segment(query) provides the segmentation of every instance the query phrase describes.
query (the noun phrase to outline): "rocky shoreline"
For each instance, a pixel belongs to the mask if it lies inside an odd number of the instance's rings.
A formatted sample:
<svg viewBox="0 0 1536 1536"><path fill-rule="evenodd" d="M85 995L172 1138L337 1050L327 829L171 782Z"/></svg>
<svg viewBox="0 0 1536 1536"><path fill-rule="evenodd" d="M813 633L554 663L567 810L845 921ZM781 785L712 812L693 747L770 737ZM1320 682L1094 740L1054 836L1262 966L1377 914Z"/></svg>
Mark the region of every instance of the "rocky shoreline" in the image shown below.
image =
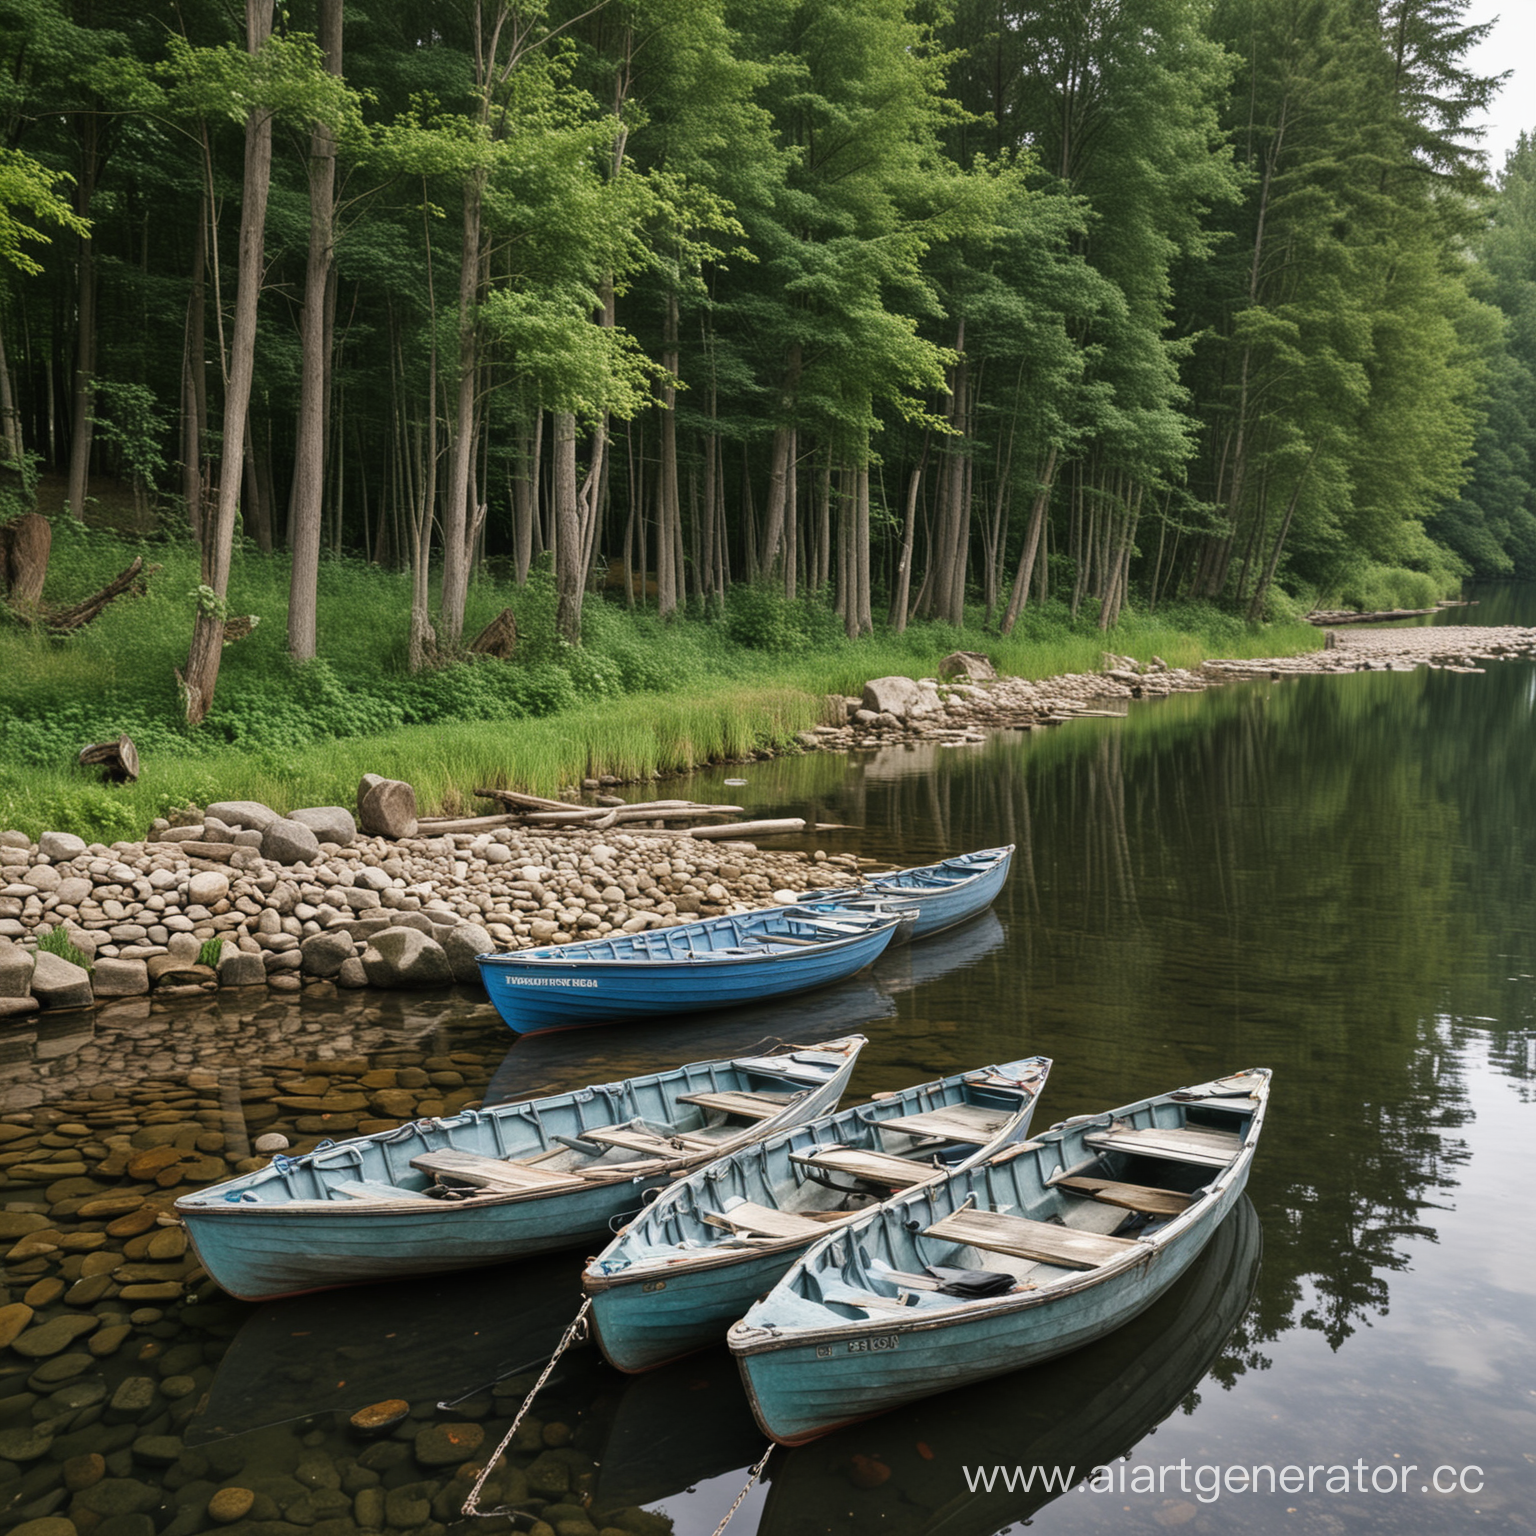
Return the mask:
<svg viewBox="0 0 1536 1536"><path fill-rule="evenodd" d="M147 995L166 1000L237 987L296 992L320 988L405 987L479 982L474 957L479 953L646 929L768 905L785 893L809 893L847 883L860 866L857 856L763 850L748 842L705 842L661 829L621 834L511 827L420 837L410 786L369 774L358 787L359 819L344 807L298 808L285 816L257 803L227 801L156 823L145 841L90 845L69 833L0 833L0 1021ZM1128 702L1258 678L1426 667L1477 673L1486 661L1536 656L1536 629L1446 626L1328 634L1324 650L1290 658L1209 661L1189 670L1107 654L1102 672L1046 679L996 678L984 657L962 652L945 659L942 679L880 678L867 683L860 698L829 698L829 722L801 735L806 750L860 750L918 741L957 746L984 741L990 731L1042 729L1084 715L1121 713Z"/></svg>

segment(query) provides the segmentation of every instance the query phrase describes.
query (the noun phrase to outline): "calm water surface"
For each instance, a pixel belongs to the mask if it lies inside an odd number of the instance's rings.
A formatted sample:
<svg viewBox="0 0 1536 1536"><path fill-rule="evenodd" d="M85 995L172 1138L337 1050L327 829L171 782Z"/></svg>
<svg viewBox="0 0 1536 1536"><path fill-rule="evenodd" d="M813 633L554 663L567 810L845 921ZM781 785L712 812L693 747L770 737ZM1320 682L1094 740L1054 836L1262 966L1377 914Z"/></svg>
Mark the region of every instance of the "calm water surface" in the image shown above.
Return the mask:
<svg viewBox="0 0 1536 1536"><path fill-rule="evenodd" d="M1029 1520L1040 1532L1536 1530L1536 1232L1525 1177L1536 1113L1536 667L1493 663L1486 675L1372 674L1240 685L968 748L815 756L699 775L680 791L856 827L818 843L914 864L967 848L1016 842L1015 872L992 918L891 959L865 978L801 1004L678 1028L534 1038L512 1048L482 1001L458 997L273 1006L270 1055L361 1055L391 1064L459 1056L500 1098L737 1049L770 1032L803 1037L857 1027L870 1036L854 1095L1034 1051L1054 1056L1045 1123L1253 1064L1274 1068L1274 1097L1244 1206L1182 1283L1146 1315L1101 1344L1040 1369L908 1408L775 1459L731 1528L746 1533L992 1532ZM397 1395L426 1408L529 1366L574 1311L573 1263L562 1261L425 1285L234 1309L204 1351L215 1370L207 1402L182 1433L216 1451L226 1430L334 1444L333 1413ZM723 1355L626 1382L578 1352L538 1411L568 1421L598 1464L598 1503L643 1505L687 1532L711 1532L762 1448ZM1077 1480L1103 1462L1115 1468L1113 1491L971 1490L965 1468L1071 1468ZM1531 622L1531 594L1506 589L1451 622ZM89 1081L90 1036L57 1045L47 1081ZM523 1378L464 1407L499 1437ZM1269 1492L1266 1469L1313 1468L1311 1490Z"/></svg>

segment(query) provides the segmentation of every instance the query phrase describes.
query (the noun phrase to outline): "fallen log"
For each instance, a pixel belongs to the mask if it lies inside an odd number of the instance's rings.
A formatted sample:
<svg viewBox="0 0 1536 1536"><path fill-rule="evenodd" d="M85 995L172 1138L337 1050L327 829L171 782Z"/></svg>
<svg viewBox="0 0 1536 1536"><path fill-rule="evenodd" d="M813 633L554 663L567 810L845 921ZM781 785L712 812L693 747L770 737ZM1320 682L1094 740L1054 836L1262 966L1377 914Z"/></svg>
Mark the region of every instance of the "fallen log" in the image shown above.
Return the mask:
<svg viewBox="0 0 1536 1536"><path fill-rule="evenodd" d="M517 623L512 609L505 608L472 640L468 648L470 653L487 655L499 659L509 659L514 655L518 640Z"/></svg>
<svg viewBox="0 0 1536 1536"><path fill-rule="evenodd" d="M521 819L524 824L531 826L595 826L599 824L608 825L617 813L600 808L568 808L558 811L530 811L523 814Z"/></svg>
<svg viewBox="0 0 1536 1536"><path fill-rule="evenodd" d="M697 806L672 808L645 806L629 806L613 813L619 823L650 820L677 821L697 820L707 816L744 814L744 808L737 806Z"/></svg>
<svg viewBox="0 0 1536 1536"><path fill-rule="evenodd" d="M550 810L572 810L570 802L546 798L501 788L486 788L474 790L474 797L495 800L513 809Z"/></svg>
<svg viewBox="0 0 1536 1536"><path fill-rule="evenodd" d="M418 818L418 835L439 835L457 833L470 833L516 825L522 821L522 815L513 813L479 817L461 818Z"/></svg>
<svg viewBox="0 0 1536 1536"><path fill-rule="evenodd" d="M712 840L748 836L757 836L803 832L806 826L804 818L782 818L784 819L754 821L711 827L693 828L684 835L696 840Z"/></svg>

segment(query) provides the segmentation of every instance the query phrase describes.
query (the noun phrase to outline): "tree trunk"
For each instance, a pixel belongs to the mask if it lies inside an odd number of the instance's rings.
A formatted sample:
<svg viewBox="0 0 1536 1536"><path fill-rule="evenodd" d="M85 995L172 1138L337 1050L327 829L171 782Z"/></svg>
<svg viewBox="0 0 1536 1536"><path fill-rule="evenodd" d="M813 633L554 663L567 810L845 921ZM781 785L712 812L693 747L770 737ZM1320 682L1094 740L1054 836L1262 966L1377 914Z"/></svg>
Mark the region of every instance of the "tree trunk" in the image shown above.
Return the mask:
<svg viewBox="0 0 1536 1536"><path fill-rule="evenodd" d="M1031 579L1039 549L1057 461L1057 448L1053 445L1050 449L1033 504L1011 596L1001 628L1001 634L1010 635L1027 598Z"/></svg>
<svg viewBox="0 0 1536 1536"><path fill-rule="evenodd" d="M272 119L265 107L252 108L246 122L238 264L238 286L232 334L230 376L225 402L222 458L217 511L202 550L202 584L211 590L199 598L185 673L178 675L188 723L200 724L212 705L224 641L224 608L239 499L241 469L254 362L258 297L263 271L264 226L271 171ZM246 0L247 45L252 56L260 52L271 33L272 0Z"/></svg>
<svg viewBox="0 0 1536 1536"><path fill-rule="evenodd" d="M71 438L66 500L68 508L76 518L83 519L88 486L96 348L97 275L92 234L88 232L80 237L77 273L76 316L76 360L71 393ZM98 169L99 117L94 111L81 114L81 174L76 189L76 212L83 218L89 218Z"/></svg>
<svg viewBox="0 0 1536 1536"><path fill-rule="evenodd" d="M670 381L676 376L679 365L678 338L678 306L675 293L669 293L664 331L662 365L669 377L661 387L660 449L657 485L657 612L662 619L670 619L675 615L682 593L682 573L676 557L677 529L680 518L676 425L676 386Z"/></svg>
<svg viewBox="0 0 1536 1536"><path fill-rule="evenodd" d="M4 340L4 312L0 307L0 441L3 445L8 462L20 465L23 442L20 419L15 404L10 367Z"/></svg>
<svg viewBox="0 0 1536 1536"><path fill-rule="evenodd" d="M304 298L300 324L301 372L290 518L292 557L287 635L289 655L298 662L313 659L316 653L317 589L325 468L328 360L332 339L327 303L333 261L336 143L328 126L317 123L312 131L309 164L310 222ZM342 70L343 0L319 0L317 32L328 73L339 76Z"/></svg>
<svg viewBox="0 0 1536 1536"><path fill-rule="evenodd" d="M204 538L205 450L207 428L206 333L206 290L207 236L209 212L206 189L200 199L184 336L182 443L183 492L190 529L200 545Z"/></svg>
<svg viewBox="0 0 1536 1536"><path fill-rule="evenodd" d="M465 188L458 302L458 356L453 438L443 516L443 563L440 610L441 639L452 651L461 639L468 584L470 543L469 485L476 434L476 386L478 371L478 325L475 313L482 261L482 219L483 171L475 170Z"/></svg>
<svg viewBox="0 0 1536 1536"><path fill-rule="evenodd" d="M569 644L579 644L585 571L582 561L583 544L576 477L576 418L570 411L553 412L554 510L556 533L557 630Z"/></svg>

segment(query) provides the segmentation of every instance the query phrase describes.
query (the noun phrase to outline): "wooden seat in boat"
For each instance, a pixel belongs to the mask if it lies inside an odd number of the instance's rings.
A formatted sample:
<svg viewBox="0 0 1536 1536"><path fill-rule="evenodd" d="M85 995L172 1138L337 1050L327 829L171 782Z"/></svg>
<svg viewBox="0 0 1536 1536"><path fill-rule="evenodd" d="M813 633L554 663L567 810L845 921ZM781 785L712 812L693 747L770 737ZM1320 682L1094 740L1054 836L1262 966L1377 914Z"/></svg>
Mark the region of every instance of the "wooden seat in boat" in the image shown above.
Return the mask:
<svg viewBox="0 0 1536 1536"><path fill-rule="evenodd" d="M1235 1132L1189 1127L1159 1127L1137 1128L1115 1126L1085 1134L1084 1145L1099 1151L1121 1152L1217 1168L1226 1167L1242 1148L1243 1138Z"/></svg>
<svg viewBox="0 0 1536 1536"><path fill-rule="evenodd" d="M364 1201L407 1200L421 1200L429 1197L418 1191L404 1189L382 1182L349 1179L329 1186L337 1193L350 1199Z"/></svg>
<svg viewBox="0 0 1536 1536"><path fill-rule="evenodd" d="M789 1156L791 1161L819 1171L843 1173L894 1189L908 1187L932 1176L935 1171L931 1165L916 1162L889 1154L842 1147L830 1147L807 1153L791 1152Z"/></svg>
<svg viewBox="0 0 1536 1536"><path fill-rule="evenodd" d="M551 1191L563 1187L575 1187L585 1183L579 1174L534 1167L470 1152L444 1149L419 1154L411 1159L411 1167L435 1176L443 1176L481 1187L494 1189Z"/></svg>
<svg viewBox="0 0 1536 1536"><path fill-rule="evenodd" d="M690 1133L676 1133L666 1135L633 1126L616 1126L584 1129L580 1134L583 1140L601 1145L674 1158L683 1152L699 1149L712 1149L715 1145L714 1139Z"/></svg>
<svg viewBox="0 0 1536 1536"><path fill-rule="evenodd" d="M1188 1208L1194 1197L1180 1192L1086 1176L1058 1177L1050 1182L1053 1186L1089 1196L1102 1203L1141 1213L1162 1216L1176 1216Z"/></svg>
<svg viewBox="0 0 1536 1536"><path fill-rule="evenodd" d="M727 1114L754 1119L767 1119L780 1112L795 1095L766 1092L753 1092L738 1090L708 1091L679 1095L678 1101Z"/></svg>
<svg viewBox="0 0 1536 1536"><path fill-rule="evenodd" d="M970 1208L956 1211L925 1229L926 1236L1067 1268L1091 1269L1119 1257L1125 1250L1137 1247L1136 1241L1083 1232L1047 1223L981 1209Z"/></svg>
<svg viewBox="0 0 1536 1536"><path fill-rule="evenodd" d="M758 1235L776 1238L812 1238L822 1235L827 1229L827 1224L796 1213L783 1211L744 1201L723 1212L703 1211L703 1218L708 1224L749 1235ZM846 1218L855 1213L839 1213Z"/></svg>
<svg viewBox="0 0 1536 1536"><path fill-rule="evenodd" d="M986 1109L979 1106L959 1104L881 1122L881 1128L915 1136L940 1136L947 1140L979 1144L989 1142L1010 1118L1008 1111Z"/></svg>

